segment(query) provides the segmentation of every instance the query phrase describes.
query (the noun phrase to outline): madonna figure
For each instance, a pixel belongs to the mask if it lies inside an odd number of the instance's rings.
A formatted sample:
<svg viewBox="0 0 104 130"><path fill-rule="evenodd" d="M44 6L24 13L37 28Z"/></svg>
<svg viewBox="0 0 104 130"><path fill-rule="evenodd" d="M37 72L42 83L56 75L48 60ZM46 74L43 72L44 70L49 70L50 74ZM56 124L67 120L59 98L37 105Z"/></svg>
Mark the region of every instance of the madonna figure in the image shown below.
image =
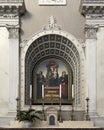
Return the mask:
<svg viewBox="0 0 104 130"><path fill-rule="evenodd" d="M49 87L55 87L59 86L59 82L58 69L58 65L54 60L50 60L46 67L47 67L47 73L46 78L48 82L49 83L47 83Z"/></svg>

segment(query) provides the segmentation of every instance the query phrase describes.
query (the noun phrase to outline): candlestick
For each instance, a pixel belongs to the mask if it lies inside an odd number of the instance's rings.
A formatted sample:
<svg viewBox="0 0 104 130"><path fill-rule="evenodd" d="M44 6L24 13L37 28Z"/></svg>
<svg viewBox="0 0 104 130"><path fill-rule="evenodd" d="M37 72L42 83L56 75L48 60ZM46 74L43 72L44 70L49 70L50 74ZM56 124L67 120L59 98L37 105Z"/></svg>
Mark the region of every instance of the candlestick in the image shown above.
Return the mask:
<svg viewBox="0 0 104 130"><path fill-rule="evenodd" d="M42 84L42 97L44 100L44 84Z"/></svg>
<svg viewBox="0 0 104 130"><path fill-rule="evenodd" d="M74 119L74 98L72 98L72 107L71 118L72 122Z"/></svg>
<svg viewBox="0 0 104 130"><path fill-rule="evenodd" d="M30 85L30 100L32 97L32 85Z"/></svg>
<svg viewBox="0 0 104 130"><path fill-rule="evenodd" d="M62 118L62 114L61 111L62 113L61 108L61 97L60 99L60 103L59 108L60 106L59 113L59 122L62 123L63 122Z"/></svg>
<svg viewBox="0 0 104 130"><path fill-rule="evenodd" d="M44 99L42 99L42 105L43 117L44 122L46 120L45 116L44 105Z"/></svg>
<svg viewBox="0 0 104 130"><path fill-rule="evenodd" d="M61 97L61 83L60 85L60 99Z"/></svg>
<svg viewBox="0 0 104 130"><path fill-rule="evenodd" d="M16 98L17 104L17 111L21 110L20 109L20 105L19 107L20 104L19 103L20 99L18 97Z"/></svg>
<svg viewBox="0 0 104 130"><path fill-rule="evenodd" d="M89 111L89 98L87 96L86 100L87 102L87 106L86 115L86 120L90 120Z"/></svg>
<svg viewBox="0 0 104 130"><path fill-rule="evenodd" d="M32 107L32 98L30 98L30 110Z"/></svg>
<svg viewBox="0 0 104 130"><path fill-rule="evenodd" d="M18 117L18 113L20 110L20 101L19 103L20 99L18 97L16 98L17 104L17 108L16 119L16 121Z"/></svg>

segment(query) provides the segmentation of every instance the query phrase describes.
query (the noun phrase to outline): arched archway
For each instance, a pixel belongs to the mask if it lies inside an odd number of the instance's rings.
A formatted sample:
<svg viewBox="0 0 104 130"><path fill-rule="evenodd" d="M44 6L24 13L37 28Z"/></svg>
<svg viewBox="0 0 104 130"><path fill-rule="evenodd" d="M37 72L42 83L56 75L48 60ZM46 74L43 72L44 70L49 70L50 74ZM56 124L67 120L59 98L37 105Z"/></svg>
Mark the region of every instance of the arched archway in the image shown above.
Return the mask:
<svg viewBox="0 0 104 130"><path fill-rule="evenodd" d="M23 72L21 77L24 77L20 79L24 79L25 80L21 81L21 86L23 86L24 87L20 90L25 90L25 95L24 93L25 100L23 100L27 105L29 104L30 92L30 85L32 82L32 76L31 78L34 68L34 66L36 66L43 61L50 58L54 58L59 60L66 64L67 68L69 68L72 72L74 88L74 92L75 104L78 105L84 104L85 94L84 92L85 80L84 76L83 76L85 72L85 59L83 51L81 46L77 40L70 34L62 31L50 30L52 31L44 31L37 34L30 40L26 43L26 44L21 50L21 67L22 72Z"/></svg>

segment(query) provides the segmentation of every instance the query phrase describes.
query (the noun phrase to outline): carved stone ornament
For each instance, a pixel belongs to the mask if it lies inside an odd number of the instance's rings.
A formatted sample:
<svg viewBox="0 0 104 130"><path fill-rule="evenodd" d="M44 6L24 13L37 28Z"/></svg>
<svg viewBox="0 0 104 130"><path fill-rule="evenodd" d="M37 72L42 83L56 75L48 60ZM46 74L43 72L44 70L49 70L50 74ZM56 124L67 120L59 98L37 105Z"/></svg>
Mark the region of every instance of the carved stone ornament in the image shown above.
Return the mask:
<svg viewBox="0 0 104 130"><path fill-rule="evenodd" d="M9 38L14 38L14 39L19 37L18 31L20 31L16 28L12 28L10 29L9 30Z"/></svg>
<svg viewBox="0 0 104 130"><path fill-rule="evenodd" d="M62 29L60 25L57 24L57 21L55 17L53 16L52 16L48 19L48 23L50 24L44 26L43 29L44 30L54 30L52 29L57 30L61 30Z"/></svg>
<svg viewBox="0 0 104 130"><path fill-rule="evenodd" d="M23 40L20 44L21 49L22 48L25 47L25 46L27 42L27 40Z"/></svg>
<svg viewBox="0 0 104 130"><path fill-rule="evenodd" d="M10 38L17 39L19 38L19 25L8 25L6 26L9 32L9 38L12 39Z"/></svg>
<svg viewBox="0 0 104 130"><path fill-rule="evenodd" d="M86 39L96 39L97 37L97 35L98 27L96 26L97 27L93 26L86 25L85 27L85 31Z"/></svg>
<svg viewBox="0 0 104 130"><path fill-rule="evenodd" d="M85 44L84 40L80 39L78 39L78 41L81 45L83 49L84 48L86 47L86 42Z"/></svg>

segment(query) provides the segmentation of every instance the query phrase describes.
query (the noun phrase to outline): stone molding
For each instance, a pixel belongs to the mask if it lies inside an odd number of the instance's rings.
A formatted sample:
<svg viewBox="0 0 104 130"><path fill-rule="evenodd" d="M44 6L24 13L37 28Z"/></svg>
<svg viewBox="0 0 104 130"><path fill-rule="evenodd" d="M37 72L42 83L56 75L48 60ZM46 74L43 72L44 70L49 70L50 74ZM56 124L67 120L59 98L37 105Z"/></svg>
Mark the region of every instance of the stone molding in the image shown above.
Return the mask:
<svg viewBox="0 0 104 130"><path fill-rule="evenodd" d="M9 15L8 13L1 13L0 15L0 19L18 19L19 17L18 12L12 13L10 11Z"/></svg>

